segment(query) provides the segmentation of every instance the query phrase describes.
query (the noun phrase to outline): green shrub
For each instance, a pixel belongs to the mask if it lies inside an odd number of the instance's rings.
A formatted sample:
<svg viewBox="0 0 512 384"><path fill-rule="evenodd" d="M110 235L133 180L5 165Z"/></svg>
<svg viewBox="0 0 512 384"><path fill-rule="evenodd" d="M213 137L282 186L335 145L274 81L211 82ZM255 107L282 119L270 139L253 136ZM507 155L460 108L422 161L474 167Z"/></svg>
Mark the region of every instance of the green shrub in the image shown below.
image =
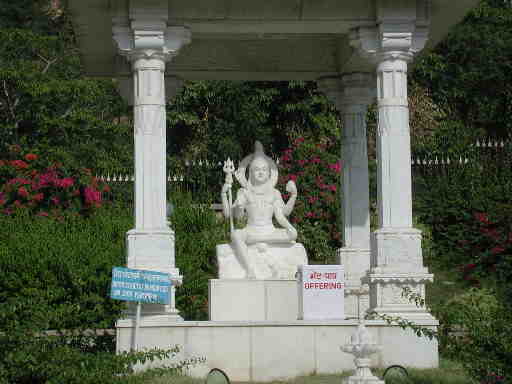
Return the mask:
<svg viewBox="0 0 512 384"><path fill-rule="evenodd" d="M112 266L125 265L125 234L133 222L131 211L111 205L100 209L89 217L65 215L61 221L48 218L30 216L25 210L10 216L0 216L0 224L4 230L0 234L0 269L4 275L0 283L0 383L134 383L143 382L147 377L176 371L176 368L151 370L142 374L133 375L133 365L144 361L172 356L176 350L115 354L115 336L110 334L95 334L92 330L113 327L124 306L123 302L111 300L108 296Z"/></svg>
<svg viewBox="0 0 512 384"><path fill-rule="evenodd" d="M172 218L172 226L176 233L176 264L184 278L183 285L177 291L177 306L182 316L188 320L208 320L208 280L217 277L216 250L216 245L226 242L228 237L226 229L226 223L221 219L216 217L209 204L194 204L189 194L176 195L172 200L175 205L175 209Z"/></svg>
<svg viewBox="0 0 512 384"><path fill-rule="evenodd" d="M43 329L75 328L83 326L105 328L111 327L119 315L122 305L118 302L108 299L108 292L112 266L124 265L125 253L124 237L132 222L131 215L125 210L109 207L88 218L68 215L61 221L40 217L34 217L22 212L12 217L0 216L0 224L4 230L0 234L0 268L4 274L0 282L0 307L12 308L19 298L41 300L55 311L62 306L66 312L59 316L60 320L50 320Z"/></svg>

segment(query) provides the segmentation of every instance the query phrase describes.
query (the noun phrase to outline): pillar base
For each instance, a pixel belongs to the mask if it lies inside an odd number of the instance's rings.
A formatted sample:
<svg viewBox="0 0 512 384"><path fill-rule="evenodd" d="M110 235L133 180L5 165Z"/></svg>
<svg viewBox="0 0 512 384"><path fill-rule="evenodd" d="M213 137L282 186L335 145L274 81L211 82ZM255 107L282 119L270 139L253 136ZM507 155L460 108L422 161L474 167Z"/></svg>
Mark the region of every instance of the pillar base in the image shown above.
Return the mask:
<svg viewBox="0 0 512 384"><path fill-rule="evenodd" d="M425 283L433 281L433 275L426 273L406 273L382 274L370 272L366 279L370 287L370 309L380 314L385 314L390 316L399 317L410 320L416 320L435 321L435 318L428 312L426 308L415 301L414 298L425 300ZM413 298L408 298L403 289L407 287L415 297Z"/></svg>
<svg viewBox="0 0 512 384"><path fill-rule="evenodd" d="M370 285L370 309L379 313L411 320L423 320L432 321L436 319L428 312L424 306L419 305L419 300L425 300L425 283L433 281L433 274L429 274L428 269L423 266L421 246L421 231L414 228L382 228L372 233L372 246L371 267L365 280ZM411 292L413 297L408 298L405 290L406 286Z"/></svg>
<svg viewBox="0 0 512 384"><path fill-rule="evenodd" d="M369 306L369 288L367 284L363 284L362 280L368 272L370 265L370 249L350 248L344 247L337 250L337 262L344 266L345 276L345 312L346 318L355 318L364 317L365 313Z"/></svg>
<svg viewBox="0 0 512 384"><path fill-rule="evenodd" d="M170 289L170 305L146 303L148 304L142 304L141 313L141 317L170 322L183 321L183 317L179 316L179 312L175 307L175 286L181 284L182 277L178 268L175 268L174 247L174 232L169 228L152 230L143 230L133 229L127 232L126 238L127 246L127 268L138 269L169 273L173 284ZM136 304L130 303L125 314L128 318L135 318Z"/></svg>

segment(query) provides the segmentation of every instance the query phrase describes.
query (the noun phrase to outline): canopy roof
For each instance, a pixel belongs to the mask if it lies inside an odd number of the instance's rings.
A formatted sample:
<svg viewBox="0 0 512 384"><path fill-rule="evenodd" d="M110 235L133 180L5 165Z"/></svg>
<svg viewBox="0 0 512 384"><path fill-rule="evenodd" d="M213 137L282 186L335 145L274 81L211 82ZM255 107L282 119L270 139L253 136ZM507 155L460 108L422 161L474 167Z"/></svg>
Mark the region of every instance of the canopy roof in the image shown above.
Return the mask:
<svg viewBox="0 0 512 384"><path fill-rule="evenodd" d="M184 25L190 27L192 34L192 43L184 47L180 53L167 67L167 74L189 79L283 80L312 80L324 76L334 75L344 71L357 69L364 65L362 61L354 60L353 51L349 44L348 33L350 29L359 26L376 26L384 2L389 11L396 5L398 19L403 18L399 10L406 4L416 4L416 25L429 26L430 39L427 47L432 47L444 37L452 26L461 20L468 11L479 0L459 0L451 2L444 0L227 0L138 0L149 4L162 3L162 8L168 11L167 25ZM129 0L68 0L68 5L71 10L87 74L91 76L108 77L128 75L129 67L118 58L117 49L112 39L112 8L125 9L128 16Z"/></svg>

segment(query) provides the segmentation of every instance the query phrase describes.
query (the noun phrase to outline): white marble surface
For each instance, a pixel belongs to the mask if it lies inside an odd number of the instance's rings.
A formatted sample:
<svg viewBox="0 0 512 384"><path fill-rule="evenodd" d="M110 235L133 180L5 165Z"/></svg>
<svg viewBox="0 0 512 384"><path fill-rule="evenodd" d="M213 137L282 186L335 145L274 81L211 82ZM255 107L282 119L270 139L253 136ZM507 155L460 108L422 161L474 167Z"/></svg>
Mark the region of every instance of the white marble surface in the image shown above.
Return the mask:
<svg viewBox="0 0 512 384"><path fill-rule="evenodd" d="M299 243L277 244L268 246L263 249L259 249L258 246L254 245L248 247L249 258L252 260L256 279L294 279L297 271L297 266L308 264L307 254L302 244ZM230 244L221 244L216 247L217 262L219 267L219 279L245 279L247 274L236 257Z"/></svg>
<svg viewBox="0 0 512 384"><path fill-rule="evenodd" d="M334 319L345 319L345 312L344 295L345 287L344 268L340 265L305 265L299 267L299 319L310 320L317 319L321 320Z"/></svg>
<svg viewBox="0 0 512 384"><path fill-rule="evenodd" d="M344 343L357 328L357 321L317 321L255 322L190 322L186 321L179 323L148 321L140 328L142 345L148 348L153 347L167 348L177 344L182 348L177 358L204 357L208 360L205 364L192 367L188 374L203 379L212 368L219 368L226 372L232 381L269 381L281 379L290 379L300 375L337 373L343 370L351 370L355 369L353 356L340 351L340 345ZM383 346L383 350L372 356L371 367L386 367L393 364L422 368L438 367L437 342L417 337L412 331L405 331L396 326L389 326L381 321L368 321L366 326L377 342ZM128 351L133 333L133 322L129 320L120 320L117 324L117 351ZM430 321L422 324L433 328L439 323Z"/></svg>
<svg viewBox="0 0 512 384"><path fill-rule="evenodd" d="M213 321L293 321L298 319L298 292L296 280L258 280L224 279L211 279L209 283L209 318Z"/></svg>
<svg viewBox="0 0 512 384"><path fill-rule="evenodd" d="M278 180L278 167L274 160L265 155L262 144L256 140L254 152L243 158L235 172L234 163L228 158L224 163L225 181L221 191L221 198L224 216L230 223L231 244L222 244L217 247L217 256L220 278L261 279L275 278L292 279L299 265L307 264L307 257L304 247L300 244L296 244L297 232L288 219L293 210L297 196L296 184L290 180L285 187L290 196L285 204L280 192L275 188ZM233 175L240 185L233 201ZM243 217L247 218L246 224L242 228L236 227L236 221ZM278 223L278 227L274 226L274 221Z"/></svg>

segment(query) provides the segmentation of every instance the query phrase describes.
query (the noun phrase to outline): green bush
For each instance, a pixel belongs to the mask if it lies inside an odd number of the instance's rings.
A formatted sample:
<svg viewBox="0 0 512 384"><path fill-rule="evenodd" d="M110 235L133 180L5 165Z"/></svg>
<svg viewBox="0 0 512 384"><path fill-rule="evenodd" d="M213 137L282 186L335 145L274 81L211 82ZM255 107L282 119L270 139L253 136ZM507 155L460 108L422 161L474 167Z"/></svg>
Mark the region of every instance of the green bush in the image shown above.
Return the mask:
<svg viewBox="0 0 512 384"><path fill-rule="evenodd" d="M4 230L0 234L0 268L4 274L0 282L0 308L11 308L20 298L43 301L56 312L61 308L65 312L55 320L48 321L42 329L51 329L74 328L84 326L94 328L110 328L119 315L123 305L108 298L108 292L112 266L125 264L125 232L131 228L132 219L129 211L114 207L103 208L90 218L68 215L61 222L43 217L34 217L22 212L14 217L0 217L0 224Z"/></svg>
<svg viewBox="0 0 512 384"><path fill-rule="evenodd" d="M226 242L228 237L226 224L223 219L216 217L209 204L194 204L190 196L185 194L177 194L172 199L175 209L172 219L172 226L176 233L176 264L184 278L183 285L177 291L177 306L182 316L187 320L208 320L208 280L217 277L217 267L215 255L217 244Z"/></svg>
<svg viewBox="0 0 512 384"><path fill-rule="evenodd" d="M113 327L124 306L123 302L111 300L108 296L112 266L125 265L125 232L132 227L132 213L127 209L111 206L100 209L89 217L65 215L61 221L47 218L30 216L27 212L20 211L12 216L0 216L0 224L4 230L0 234L0 268L3 274L0 285L0 383L139 383L149 376L171 372L177 368L151 370L143 374L133 375L133 367L135 363L172 356L176 350L115 354L115 337L110 334L97 334L92 330Z"/></svg>

